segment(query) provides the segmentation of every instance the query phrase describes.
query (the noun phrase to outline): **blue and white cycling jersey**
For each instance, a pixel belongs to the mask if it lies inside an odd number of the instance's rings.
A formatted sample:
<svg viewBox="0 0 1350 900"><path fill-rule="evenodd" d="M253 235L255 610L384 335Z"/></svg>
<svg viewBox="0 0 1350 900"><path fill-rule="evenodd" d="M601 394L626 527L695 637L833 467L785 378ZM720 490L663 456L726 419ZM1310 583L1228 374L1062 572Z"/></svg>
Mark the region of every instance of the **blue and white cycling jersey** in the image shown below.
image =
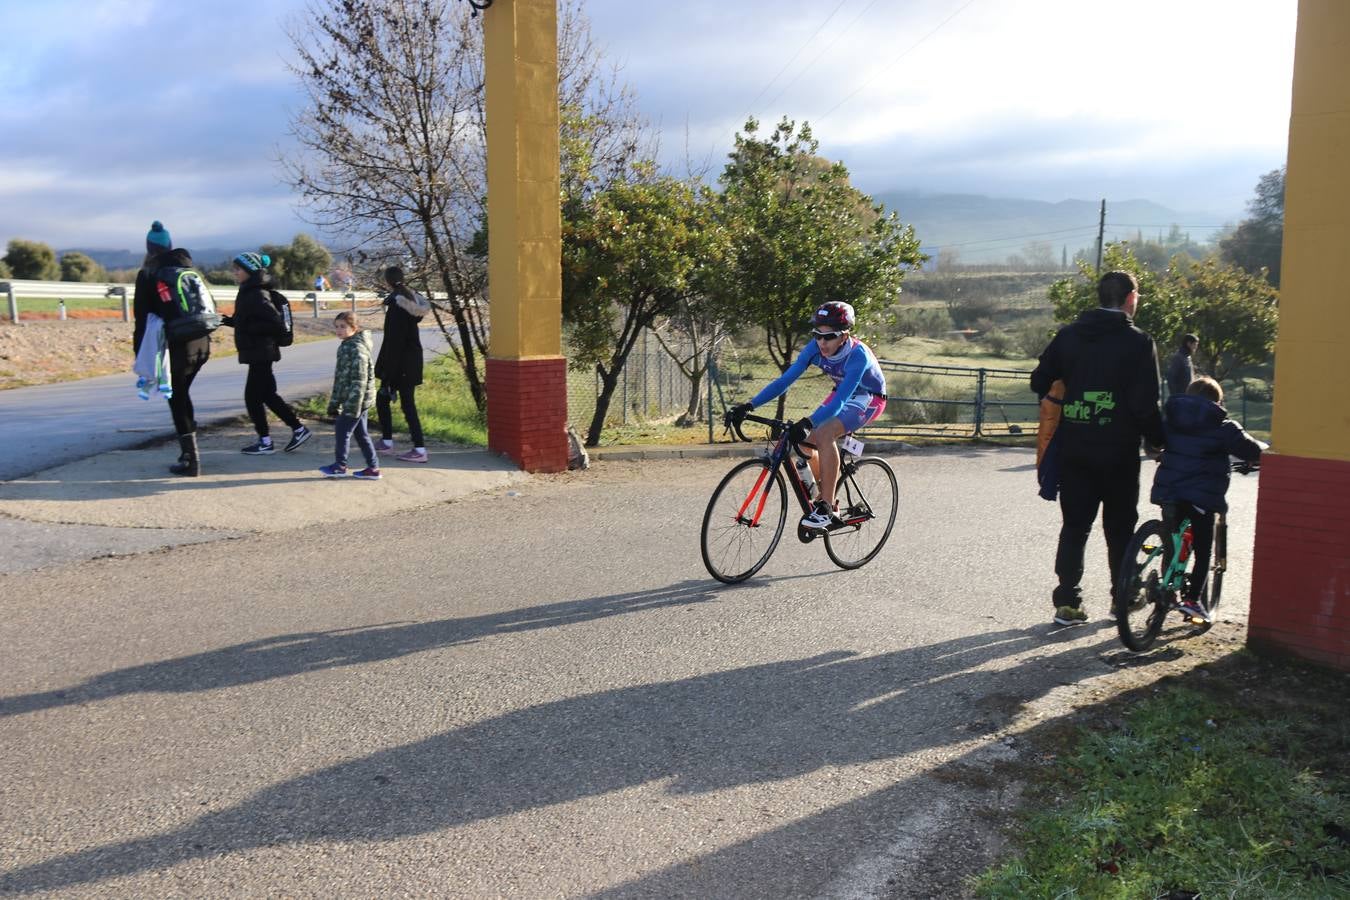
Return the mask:
<svg viewBox="0 0 1350 900"><path fill-rule="evenodd" d="M778 397L812 364L817 365L834 381L835 389L809 418L813 427L838 416L845 405L857 395L885 397L886 388L884 376L873 352L862 342L851 336L833 357L823 357L816 341L812 340L803 348L794 362L785 372L759 392L750 402L757 407Z"/></svg>

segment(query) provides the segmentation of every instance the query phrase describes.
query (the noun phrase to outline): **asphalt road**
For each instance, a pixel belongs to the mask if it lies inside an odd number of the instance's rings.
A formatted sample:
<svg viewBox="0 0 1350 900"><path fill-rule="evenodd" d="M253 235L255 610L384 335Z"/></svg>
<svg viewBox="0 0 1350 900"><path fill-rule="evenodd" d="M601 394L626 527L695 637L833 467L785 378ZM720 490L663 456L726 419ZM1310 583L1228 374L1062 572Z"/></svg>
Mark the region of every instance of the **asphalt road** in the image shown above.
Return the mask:
<svg viewBox="0 0 1350 900"><path fill-rule="evenodd" d="M1095 534L1088 559L1091 625L1060 631L1047 626L1056 508L1035 497L1030 450L955 449L895 455L903 506L892 541L874 563L853 573L834 570L820 547L787 539L761 574L743 586L722 587L704 574L696 537L705 500L730 460L616 463L390 518L229 540L0 578L0 747L0 894L83 896L853 897L934 895L945 860L997 849L982 823L1005 802L1000 764L1022 762L1022 729L1060 715L1118 677L1122 655L1104 613L1104 552ZM1256 484L1235 478L1226 618L1204 641L1230 639L1244 627ZM1162 652L1185 653L1185 639Z"/></svg>
<svg viewBox="0 0 1350 900"><path fill-rule="evenodd" d="M174 437L172 419L166 402L153 396L148 402L138 399L133 373L0 391L0 411L11 439L0 459L0 482L111 450L127 449L151 440ZM197 420L201 426L237 419L245 414L242 397L246 368L238 363L228 329L222 329L213 343L213 355L193 383L191 394ZM323 340L294 345L283 350L283 360L274 367L280 394L291 401L331 389L337 341ZM430 353L444 347L444 340L438 329L423 329L423 348ZM374 331L376 349L382 335Z"/></svg>

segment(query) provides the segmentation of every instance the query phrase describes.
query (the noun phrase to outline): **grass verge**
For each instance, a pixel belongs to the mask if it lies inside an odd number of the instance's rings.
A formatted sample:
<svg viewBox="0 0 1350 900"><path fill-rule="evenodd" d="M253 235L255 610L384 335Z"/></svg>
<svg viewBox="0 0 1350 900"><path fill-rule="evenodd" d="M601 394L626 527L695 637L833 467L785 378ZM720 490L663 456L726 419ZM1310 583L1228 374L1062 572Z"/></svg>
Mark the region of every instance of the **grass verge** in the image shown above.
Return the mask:
<svg viewBox="0 0 1350 900"><path fill-rule="evenodd" d="M1035 810L1019 825L1020 856L980 876L973 886L980 897L1188 898L1205 897L1282 898L1350 897L1350 723L1345 716L1346 675L1235 654L1209 667L1197 669L1143 701L1126 704L1123 720L1099 730L1081 729L1057 762L1054 776L1034 788L1027 808Z"/></svg>
<svg viewBox="0 0 1350 900"><path fill-rule="evenodd" d="M476 408L462 371L452 357L443 356L425 364L424 382L416 391L417 410L422 424L426 440L473 446L487 446L486 419ZM325 419L329 395L323 394L310 398L298 405L297 411L306 418ZM396 434L405 434L408 428L396 401L393 405L393 423ZM376 429L373 408L370 413L373 433Z"/></svg>

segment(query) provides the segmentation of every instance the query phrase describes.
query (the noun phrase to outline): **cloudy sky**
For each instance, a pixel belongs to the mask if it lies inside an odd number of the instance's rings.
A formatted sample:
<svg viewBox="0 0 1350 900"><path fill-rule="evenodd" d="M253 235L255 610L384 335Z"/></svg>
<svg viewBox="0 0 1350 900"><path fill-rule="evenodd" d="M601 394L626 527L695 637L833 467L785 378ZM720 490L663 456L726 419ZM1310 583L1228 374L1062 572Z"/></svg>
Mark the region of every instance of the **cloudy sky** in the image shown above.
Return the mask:
<svg viewBox="0 0 1350 900"><path fill-rule="evenodd" d="M770 123L784 116L811 123L826 155L844 161L863 190L976 193L1036 199L1145 199L1219 221L1239 218L1259 175L1284 163L1297 0L681 0L586 0L594 37L637 93L641 110L661 131L663 152L672 165L688 157L716 171L748 114ZM275 160L288 147L288 122L304 105L285 63L293 54L283 25L305 15L305 0L174 0L0 0L0 213L0 241L16 236L44 240L60 248L140 249L149 220L160 217L185 246L242 246L288 239L305 226Z"/></svg>

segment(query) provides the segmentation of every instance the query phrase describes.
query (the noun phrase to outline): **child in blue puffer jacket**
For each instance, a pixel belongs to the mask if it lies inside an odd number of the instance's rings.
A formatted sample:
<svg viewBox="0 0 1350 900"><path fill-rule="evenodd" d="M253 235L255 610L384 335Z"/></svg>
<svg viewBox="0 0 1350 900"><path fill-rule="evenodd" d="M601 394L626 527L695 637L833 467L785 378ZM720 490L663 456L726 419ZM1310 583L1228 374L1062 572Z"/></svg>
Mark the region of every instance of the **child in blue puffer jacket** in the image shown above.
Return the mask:
<svg viewBox="0 0 1350 900"><path fill-rule="evenodd" d="M1213 541L1216 513L1227 511L1226 495L1230 479L1230 455L1251 463L1260 459L1262 445L1226 414L1221 386L1213 378L1201 377L1191 382L1185 394L1172 396L1164 408L1165 450L1153 484L1151 502L1162 506L1167 529L1174 530L1183 518L1191 521L1195 562L1192 576L1183 592L1182 607L1187 616L1208 620L1208 615L1199 602L1207 578Z"/></svg>

